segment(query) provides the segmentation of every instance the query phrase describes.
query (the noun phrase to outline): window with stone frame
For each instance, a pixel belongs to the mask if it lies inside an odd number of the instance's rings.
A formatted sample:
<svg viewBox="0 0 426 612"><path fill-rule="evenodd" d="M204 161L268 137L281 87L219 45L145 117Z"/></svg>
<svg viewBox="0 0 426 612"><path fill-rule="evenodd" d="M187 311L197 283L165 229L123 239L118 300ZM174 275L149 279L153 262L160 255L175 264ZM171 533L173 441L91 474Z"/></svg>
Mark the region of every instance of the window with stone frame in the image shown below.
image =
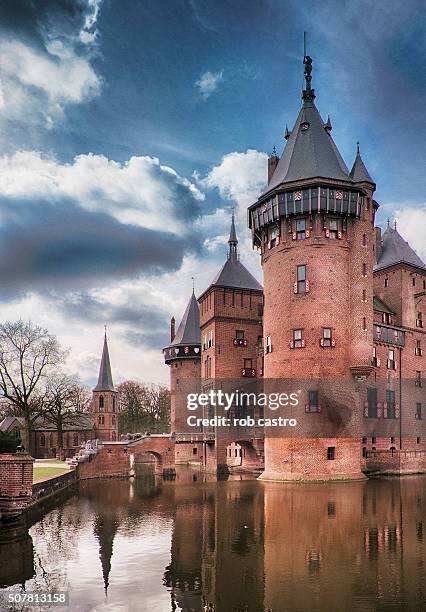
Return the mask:
<svg viewBox="0 0 426 612"><path fill-rule="evenodd" d="M396 370L396 366L395 351L394 349L389 349L388 353L387 368L389 369Z"/></svg>
<svg viewBox="0 0 426 612"><path fill-rule="evenodd" d="M295 226L296 232L295 231L296 239L297 240L303 240L309 236L309 231L307 227L307 221L306 217L304 217L295 220Z"/></svg>
<svg viewBox="0 0 426 612"><path fill-rule="evenodd" d="M291 348L304 348L305 346L304 331L303 329L293 329L293 336Z"/></svg>

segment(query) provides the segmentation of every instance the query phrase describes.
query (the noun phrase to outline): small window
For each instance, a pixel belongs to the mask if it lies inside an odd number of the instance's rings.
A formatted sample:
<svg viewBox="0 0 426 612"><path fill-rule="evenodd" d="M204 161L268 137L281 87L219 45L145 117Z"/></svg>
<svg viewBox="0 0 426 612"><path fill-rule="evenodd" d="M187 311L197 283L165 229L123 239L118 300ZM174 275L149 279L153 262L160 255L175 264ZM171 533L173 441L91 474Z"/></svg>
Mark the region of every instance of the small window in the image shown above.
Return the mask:
<svg viewBox="0 0 426 612"><path fill-rule="evenodd" d="M421 340L416 340L415 353L416 356L422 356Z"/></svg>
<svg viewBox="0 0 426 612"><path fill-rule="evenodd" d="M367 237L365 233L363 235L363 246L366 246L367 244Z"/></svg>
<svg viewBox="0 0 426 612"><path fill-rule="evenodd" d="M367 328L366 317L363 317L363 331L367 331Z"/></svg>
<svg viewBox="0 0 426 612"><path fill-rule="evenodd" d="M101 394L101 396L99 396L99 409L102 410L103 410L104 406L104 398Z"/></svg>
<svg viewBox="0 0 426 612"><path fill-rule="evenodd" d="M114 414L116 411L116 400L115 396L113 396L112 401L112 410Z"/></svg>
<svg viewBox="0 0 426 612"><path fill-rule="evenodd" d="M391 444L395 444L395 437L391 436L393 437L390 437L390 442Z"/></svg>
<svg viewBox="0 0 426 612"><path fill-rule="evenodd" d="M241 340L245 339L244 338L244 331L242 330L236 330L236 339Z"/></svg>
<svg viewBox="0 0 426 612"><path fill-rule="evenodd" d="M423 325L422 312L417 312L416 325L416 327L423 328Z"/></svg>
<svg viewBox="0 0 426 612"><path fill-rule="evenodd" d="M275 247L278 242L278 228L276 227L274 227L269 230L269 248L271 248Z"/></svg>
<svg viewBox="0 0 426 612"><path fill-rule="evenodd" d="M267 353L271 353L272 351L272 347L271 336L269 335L267 336L266 337L266 347L265 352Z"/></svg>
<svg viewBox="0 0 426 612"><path fill-rule="evenodd" d="M396 416L395 395L395 391L391 390L386 390L386 400L387 414L387 418L395 418Z"/></svg>
<svg viewBox="0 0 426 612"><path fill-rule="evenodd" d="M319 405L318 396L319 398L318 390L310 390L308 393L308 403L309 411L312 412L318 412L319 410Z"/></svg>
<svg viewBox="0 0 426 612"><path fill-rule="evenodd" d="M392 349L388 351L388 355L387 368L390 369L395 370L396 368L395 354L395 350Z"/></svg>
<svg viewBox="0 0 426 612"><path fill-rule="evenodd" d="M213 332L212 330L208 332L208 346L209 348L213 346Z"/></svg>
<svg viewBox="0 0 426 612"><path fill-rule="evenodd" d="M415 415L416 419L421 420L422 418L422 404L420 403L416 403L416 410Z"/></svg>
<svg viewBox="0 0 426 612"><path fill-rule="evenodd" d="M419 437L416 438L416 443L419 444L421 443L421 438Z"/></svg>
<svg viewBox="0 0 426 612"><path fill-rule="evenodd" d="M377 389L373 388L367 388L367 416L370 418L376 418L377 416Z"/></svg>
<svg viewBox="0 0 426 612"><path fill-rule="evenodd" d="M362 266L362 273L363 277L367 277L367 267L366 263L363 263Z"/></svg>
<svg viewBox="0 0 426 612"><path fill-rule="evenodd" d="M415 384L415 386L420 387L422 386L421 373L421 371L416 371Z"/></svg>
<svg viewBox="0 0 426 612"><path fill-rule="evenodd" d="M377 437L373 436L371 442L372 440L372 444L376 444L376 438Z"/></svg>
<svg viewBox="0 0 426 612"><path fill-rule="evenodd" d="M387 288L389 287L389 279L390 278L386 277L384 279L384 287Z"/></svg>
<svg viewBox="0 0 426 612"><path fill-rule="evenodd" d="M305 344L303 334L303 329L294 329L293 332L293 344L294 348L301 348L305 346Z"/></svg>
<svg viewBox="0 0 426 612"><path fill-rule="evenodd" d="M366 291L364 288L362 291L362 300L363 302L367 302Z"/></svg>
<svg viewBox="0 0 426 612"><path fill-rule="evenodd" d="M335 447L328 447L327 450L327 460L335 460Z"/></svg>
<svg viewBox="0 0 426 612"><path fill-rule="evenodd" d="M377 356L377 348L375 347L373 347L373 361L372 365L375 367L379 367L380 365L380 360Z"/></svg>
<svg viewBox="0 0 426 612"><path fill-rule="evenodd" d="M332 329L333 328L323 328L322 342L322 346L326 347L330 347L333 346Z"/></svg>
<svg viewBox="0 0 426 612"><path fill-rule="evenodd" d="M391 325L392 323L392 317L390 314L390 313L383 312L382 315L382 321L384 324Z"/></svg>
<svg viewBox="0 0 426 612"><path fill-rule="evenodd" d="M336 218L330 218L329 221L329 237L333 239L338 239L339 235L338 219Z"/></svg>
<svg viewBox="0 0 426 612"><path fill-rule="evenodd" d="M244 359L244 369L252 369L252 359Z"/></svg>
<svg viewBox="0 0 426 612"><path fill-rule="evenodd" d="M306 265L298 265L297 268L297 293L301 294L305 294L306 282Z"/></svg>
<svg viewBox="0 0 426 612"><path fill-rule="evenodd" d="M41 447L45 447L46 445L46 439L44 434L41 434L40 437L40 445Z"/></svg>
<svg viewBox="0 0 426 612"><path fill-rule="evenodd" d="M306 218L296 219L296 239L298 240L302 240L306 238Z"/></svg>
<svg viewBox="0 0 426 612"><path fill-rule="evenodd" d="M363 437L362 440L362 444L367 444L367 437Z"/></svg>
<svg viewBox="0 0 426 612"><path fill-rule="evenodd" d="M416 284L416 279L413 275L412 280L412 284L415 288Z"/></svg>
<svg viewBox="0 0 426 612"><path fill-rule="evenodd" d="M195 447L193 447L192 452L193 455L197 455L197 448Z"/></svg>

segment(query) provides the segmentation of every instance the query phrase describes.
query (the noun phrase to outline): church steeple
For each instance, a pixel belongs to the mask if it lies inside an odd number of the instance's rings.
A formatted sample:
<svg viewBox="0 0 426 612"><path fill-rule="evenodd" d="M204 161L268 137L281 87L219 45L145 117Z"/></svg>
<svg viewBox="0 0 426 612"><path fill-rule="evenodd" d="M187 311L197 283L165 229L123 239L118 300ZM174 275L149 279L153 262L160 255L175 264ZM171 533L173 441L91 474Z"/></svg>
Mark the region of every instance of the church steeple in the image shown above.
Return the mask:
<svg viewBox="0 0 426 612"><path fill-rule="evenodd" d="M103 349L99 373L97 384L93 391L115 391L112 376L109 354L107 338L106 332L105 330Z"/></svg>

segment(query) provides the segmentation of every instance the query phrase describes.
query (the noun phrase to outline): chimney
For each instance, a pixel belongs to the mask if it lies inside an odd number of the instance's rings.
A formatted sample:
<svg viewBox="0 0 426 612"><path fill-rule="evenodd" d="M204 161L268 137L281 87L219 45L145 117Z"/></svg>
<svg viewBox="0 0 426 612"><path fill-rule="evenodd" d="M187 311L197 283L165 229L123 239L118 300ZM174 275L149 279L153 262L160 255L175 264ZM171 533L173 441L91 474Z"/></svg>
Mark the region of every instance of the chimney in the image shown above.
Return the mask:
<svg viewBox="0 0 426 612"><path fill-rule="evenodd" d="M275 146L274 145L272 153L268 158L268 185L270 181L279 162L279 158L276 152Z"/></svg>
<svg viewBox="0 0 426 612"><path fill-rule="evenodd" d="M381 232L381 228L380 227L376 227L374 228L375 232L375 254L376 264L378 260L379 260L381 252L382 246Z"/></svg>
<svg viewBox="0 0 426 612"><path fill-rule="evenodd" d="M172 342L175 336L175 319L176 318L172 317L170 323L170 341Z"/></svg>

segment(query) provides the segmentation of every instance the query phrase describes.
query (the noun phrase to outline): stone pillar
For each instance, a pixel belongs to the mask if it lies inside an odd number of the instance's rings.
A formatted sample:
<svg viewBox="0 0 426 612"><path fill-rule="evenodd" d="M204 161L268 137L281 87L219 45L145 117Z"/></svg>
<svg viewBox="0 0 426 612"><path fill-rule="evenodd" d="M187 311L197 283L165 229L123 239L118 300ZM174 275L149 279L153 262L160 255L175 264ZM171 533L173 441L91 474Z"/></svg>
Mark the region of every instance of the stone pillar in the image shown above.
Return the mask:
<svg viewBox="0 0 426 612"><path fill-rule="evenodd" d="M18 452L15 454L0 454L0 511L2 520L15 517L21 514L32 500L33 466L34 459L27 452Z"/></svg>

